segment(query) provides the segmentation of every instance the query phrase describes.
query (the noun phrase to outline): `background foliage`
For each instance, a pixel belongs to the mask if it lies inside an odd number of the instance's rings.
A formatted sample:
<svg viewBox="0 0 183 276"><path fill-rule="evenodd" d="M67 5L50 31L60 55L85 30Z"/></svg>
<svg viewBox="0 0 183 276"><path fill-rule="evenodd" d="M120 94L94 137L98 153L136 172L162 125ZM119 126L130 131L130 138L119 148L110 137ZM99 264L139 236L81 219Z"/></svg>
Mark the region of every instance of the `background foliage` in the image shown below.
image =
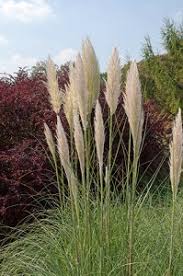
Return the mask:
<svg viewBox="0 0 183 276"><path fill-rule="evenodd" d="M166 51L165 54L157 55L154 53L150 38L146 36L145 43L143 49L143 56L144 58L139 64L144 94L146 98L151 98L155 99L158 104L163 108L168 111L174 114L177 112L178 107L183 108L183 25L177 26L171 19L166 19L163 26L161 31L162 43Z"/></svg>

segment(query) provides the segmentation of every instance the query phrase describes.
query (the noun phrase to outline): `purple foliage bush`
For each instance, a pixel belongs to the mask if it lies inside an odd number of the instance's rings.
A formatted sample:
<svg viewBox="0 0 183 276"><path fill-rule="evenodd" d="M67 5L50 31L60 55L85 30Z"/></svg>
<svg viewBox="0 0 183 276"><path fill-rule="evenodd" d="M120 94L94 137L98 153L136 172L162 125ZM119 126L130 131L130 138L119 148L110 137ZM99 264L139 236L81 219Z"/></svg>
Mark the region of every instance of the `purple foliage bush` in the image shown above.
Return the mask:
<svg viewBox="0 0 183 276"><path fill-rule="evenodd" d="M53 171L45 153L46 146L43 130L43 124L45 120L50 126L54 125L54 115L50 107L47 90L45 86L46 79L44 74L38 74L33 77L29 76L28 72L21 68L15 77L9 76L0 80L0 222L12 226L16 224L27 215L27 211L30 211L33 206L33 196L44 196L46 189L49 193L48 185L52 179L53 175ZM59 86L63 89L68 81L68 68L66 67L59 72L58 76ZM50 187L50 192L55 192L55 187Z"/></svg>

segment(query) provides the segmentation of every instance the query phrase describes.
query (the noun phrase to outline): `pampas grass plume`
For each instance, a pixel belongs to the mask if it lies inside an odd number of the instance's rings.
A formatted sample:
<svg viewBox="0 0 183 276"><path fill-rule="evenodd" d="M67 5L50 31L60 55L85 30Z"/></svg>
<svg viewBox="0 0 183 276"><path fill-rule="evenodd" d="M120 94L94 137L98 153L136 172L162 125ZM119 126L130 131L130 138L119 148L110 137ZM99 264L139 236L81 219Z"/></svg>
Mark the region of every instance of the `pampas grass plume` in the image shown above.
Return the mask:
<svg viewBox="0 0 183 276"><path fill-rule="evenodd" d="M44 123L44 132L47 144L52 155L53 159L55 159L55 145L52 133L50 129L46 123Z"/></svg>
<svg viewBox="0 0 183 276"><path fill-rule="evenodd" d="M78 155L80 166L82 173L83 176L84 174L85 164L84 147L84 140L83 133L80 122L79 123L79 118L77 112L74 116L74 137L76 149Z"/></svg>
<svg viewBox="0 0 183 276"><path fill-rule="evenodd" d="M99 163L99 166L102 170L103 164L103 159L104 147L105 137L104 124L102 114L101 107L99 101L97 101L95 112L95 138L97 154L98 159Z"/></svg>
<svg viewBox="0 0 183 276"><path fill-rule="evenodd" d="M141 87L138 70L136 62L132 62L130 66L130 68L127 73L126 88L126 90L124 96L124 107L128 120L130 127L130 128L132 135L134 148L138 153L139 151L142 138L142 134L144 119L144 114L142 100Z"/></svg>
<svg viewBox="0 0 183 276"><path fill-rule="evenodd" d="M61 163L63 167L67 177L68 181L70 181L70 159L69 148L65 132L64 130L59 116L57 114L57 129L56 127L57 143L58 151Z"/></svg>
<svg viewBox="0 0 183 276"><path fill-rule="evenodd" d="M82 42L82 57L85 75L86 83L89 94L89 100L88 98L89 104L88 102L89 107L89 111L90 113L92 109L95 104L99 94L100 88L100 73L99 64L93 47L90 40L88 38Z"/></svg>
<svg viewBox="0 0 183 276"><path fill-rule="evenodd" d="M72 104L73 108L73 114L78 111L78 107L76 93L75 87L76 73L76 69L73 64L71 64L69 70L69 79L70 81L69 88L71 95Z"/></svg>
<svg viewBox="0 0 183 276"><path fill-rule="evenodd" d="M178 188L178 183L179 185L180 179L182 166L183 148L183 140L182 123L181 114L181 110L179 107L179 110L174 122L172 134L172 140L170 144L170 159L169 163L170 167L170 176L172 191L175 196L176 196Z"/></svg>
<svg viewBox="0 0 183 276"><path fill-rule="evenodd" d="M120 60L118 52L116 48L114 48L112 54L112 55L109 61L107 72L106 92L105 95L108 106L109 106L111 115L113 115L115 112L117 108L118 102L119 97L121 92L120 88L121 84L121 71Z"/></svg>
<svg viewBox="0 0 183 276"><path fill-rule="evenodd" d="M53 62L50 57L49 57L47 61L46 67L47 77L47 86L50 98L50 102L52 106L53 111L57 114L59 113L62 101L61 97L61 93L59 90L58 82L56 72L55 66Z"/></svg>
<svg viewBox="0 0 183 276"><path fill-rule="evenodd" d="M83 62L81 57L79 53L76 58L75 67L75 73L73 79L71 79L71 84L75 92L76 100L77 100L77 104L82 123L84 129L86 129L87 125L88 106L88 91L86 85Z"/></svg>
<svg viewBox="0 0 183 276"><path fill-rule="evenodd" d="M66 116L69 126L72 131L73 128L73 106L72 93L71 88L72 87L68 86L66 88L64 99L64 112Z"/></svg>

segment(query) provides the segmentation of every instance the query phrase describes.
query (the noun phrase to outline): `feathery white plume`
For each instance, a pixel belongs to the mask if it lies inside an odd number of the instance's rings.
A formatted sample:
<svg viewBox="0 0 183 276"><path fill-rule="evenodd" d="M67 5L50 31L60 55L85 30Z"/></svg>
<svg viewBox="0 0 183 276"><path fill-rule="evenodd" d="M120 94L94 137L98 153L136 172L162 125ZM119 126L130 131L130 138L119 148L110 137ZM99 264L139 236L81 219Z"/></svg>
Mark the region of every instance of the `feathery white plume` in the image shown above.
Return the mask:
<svg viewBox="0 0 183 276"><path fill-rule="evenodd" d="M79 123L79 118L77 113L75 113L74 116L74 136L75 144L79 160L80 166L82 173L83 176L84 174L85 164L84 147L84 140L83 133L80 122Z"/></svg>
<svg viewBox="0 0 183 276"><path fill-rule="evenodd" d="M104 125L102 113L101 108L99 101L97 101L95 112L95 138L97 154L98 159L99 163L99 167L102 168L103 166L103 156L104 150L105 136Z"/></svg>
<svg viewBox="0 0 183 276"><path fill-rule="evenodd" d="M178 185L180 181L181 171L182 167L183 151L183 138L182 123L181 114L181 110L179 107L179 110L174 122L172 133L172 140L170 144L170 159L169 163L170 167L170 177L172 189L173 194L176 196L178 188Z"/></svg>
<svg viewBox="0 0 183 276"><path fill-rule="evenodd" d="M75 65L74 76L72 80L71 79L71 84L75 93L78 108L82 123L84 129L86 129L87 125L88 105L88 91L86 85L84 70L82 59L79 53L78 56L77 55Z"/></svg>
<svg viewBox="0 0 183 276"><path fill-rule="evenodd" d="M85 76L87 88L89 93L89 97L88 102L89 114L95 104L99 94L100 90L100 71L98 61L93 47L90 40L88 38L84 40L82 44L82 57L84 69Z"/></svg>
<svg viewBox="0 0 183 276"><path fill-rule="evenodd" d="M52 108L56 114L58 114L60 110L61 104L62 104L61 93L59 90L58 82L57 77L55 66L53 62L50 57L49 57L47 61L46 67L47 77L47 86L50 98L50 102L52 106Z"/></svg>
<svg viewBox="0 0 183 276"><path fill-rule="evenodd" d="M70 65L69 74L69 78L70 82L69 87L71 94L73 109L73 115L77 110L78 112L78 107L76 94L75 87L76 74L76 70L73 64Z"/></svg>
<svg viewBox="0 0 183 276"><path fill-rule="evenodd" d="M139 154L140 144L141 144L143 127L144 119L143 105L142 100L141 87L140 83L138 70L136 62L132 62L130 66L130 68L127 73L126 88L126 90L124 96L124 107L128 120L130 126L131 134L132 132L133 144L134 150L138 152Z"/></svg>
<svg viewBox="0 0 183 276"><path fill-rule="evenodd" d="M46 139L47 144L52 155L53 159L55 159L55 145L52 133L50 129L46 123L44 123L44 132Z"/></svg>
<svg viewBox="0 0 183 276"><path fill-rule="evenodd" d="M111 115L113 115L115 112L117 108L118 102L119 97L121 92L120 88L121 84L121 71L120 60L118 52L116 48L114 48L112 54L112 55L109 61L107 72L106 91L105 95L108 106L109 106Z"/></svg>
<svg viewBox="0 0 183 276"><path fill-rule="evenodd" d="M71 131L73 128L73 107L72 92L70 86L67 86L65 91L64 102L64 112L66 116L70 129Z"/></svg>
<svg viewBox="0 0 183 276"><path fill-rule="evenodd" d="M57 114L57 127L56 131L57 137L57 144L60 160L66 174L68 181L70 181L70 159L69 148L67 140L64 129L59 116Z"/></svg>

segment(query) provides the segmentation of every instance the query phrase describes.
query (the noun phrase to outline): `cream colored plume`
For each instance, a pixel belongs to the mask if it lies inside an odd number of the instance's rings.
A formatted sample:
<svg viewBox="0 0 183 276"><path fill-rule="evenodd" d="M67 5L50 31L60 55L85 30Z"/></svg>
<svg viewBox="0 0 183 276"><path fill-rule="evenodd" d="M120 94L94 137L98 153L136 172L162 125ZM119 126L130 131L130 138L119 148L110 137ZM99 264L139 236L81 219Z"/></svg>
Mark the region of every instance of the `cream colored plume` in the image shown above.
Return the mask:
<svg viewBox="0 0 183 276"><path fill-rule="evenodd" d="M100 169L102 169L103 165L103 156L104 150L105 136L104 125L102 113L101 108L99 101L97 101L95 112L95 138L97 154Z"/></svg>
<svg viewBox="0 0 183 276"><path fill-rule="evenodd" d="M72 92L70 86L67 86L65 91L64 102L64 112L66 116L69 126L72 131L73 127L73 107Z"/></svg>
<svg viewBox="0 0 183 276"><path fill-rule="evenodd" d="M143 127L144 119L143 103L142 100L141 87L138 70L136 62L132 62L130 66L130 68L127 73L126 88L126 90L124 96L124 107L128 120L130 127L131 132L132 134L134 151L138 154L140 149L140 143L141 145Z"/></svg>
<svg viewBox="0 0 183 276"><path fill-rule="evenodd" d="M82 173L82 175L84 175L85 163L84 146L84 140L83 133L80 122L79 123L79 118L77 113L75 113L74 116L74 137L76 149L78 155L80 166Z"/></svg>
<svg viewBox="0 0 183 276"><path fill-rule="evenodd" d="M109 106L111 115L113 115L115 112L117 108L118 102L119 97L121 92L120 88L121 84L121 71L120 60L118 52L116 48L114 48L112 54L112 55L109 61L107 72L106 92L105 95L108 106Z"/></svg>
<svg viewBox="0 0 183 276"><path fill-rule="evenodd" d="M69 78L70 82L69 87L71 94L73 109L73 114L78 111L78 107L76 94L75 87L76 74L76 70L74 66L73 65L73 64L70 65L69 74Z"/></svg>
<svg viewBox="0 0 183 276"><path fill-rule="evenodd" d="M84 70L82 59L79 53L76 58L75 66L74 71L74 75L72 79L70 81L73 91L74 89L75 96L77 103L77 105L81 119L82 123L84 129L86 129L87 125L88 105L88 91L86 85Z"/></svg>
<svg viewBox="0 0 183 276"><path fill-rule="evenodd" d="M74 117L73 119L74 114L78 111L78 107L77 103L76 92L74 87L77 85L75 85L76 79L76 71L73 65L73 64L70 65L69 74L69 79L70 83L69 84L66 88L64 99L64 112L65 114L71 130L74 126Z"/></svg>
<svg viewBox="0 0 183 276"><path fill-rule="evenodd" d="M47 61L46 67L47 77L47 86L50 98L50 102L52 106L52 108L57 115L59 113L62 101L61 97L61 93L59 90L58 82L56 72L55 66L53 62L50 57L49 57Z"/></svg>
<svg viewBox="0 0 183 276"><path fill-rule="evenodd" d="M89 100L88 98L89 104L88 102L89 108L89 114L95 104L99 94L100 90L100 71L98 61L93 47L90 40L87 37L87 39L83 41L82 48L82 58L84 67L84 71L85 75L87 88L89 93Z"/></svg>
<svg viewBox="0 0 183 276"><path fill-rule="evenodd" d="M180 181L181 172L182 168L183 146L183 140L182 123L181 114L181 110L180 107L174 123L172 133L172 140L170 144L170 177L172 189L173 194L176 196L178 188L178 185Z"/></svg>
<svg viewBox="0 0 183 276"><path fill-rule="evenodd" d="M55 159L55 145L52 133L50 129L46 123L44 123L44 132L46 139L47 144L52 155L53 159Z"/></svg>
<svg viewBox="0 0 183 276"><path fill-rule="evenodd" d="M56 131L57 139L57 144L60 160L66 174L68 181L70 181L70 161L69 148L68 143L65 132L64 130L59 116L57 114L57 127Z"/></svg>

